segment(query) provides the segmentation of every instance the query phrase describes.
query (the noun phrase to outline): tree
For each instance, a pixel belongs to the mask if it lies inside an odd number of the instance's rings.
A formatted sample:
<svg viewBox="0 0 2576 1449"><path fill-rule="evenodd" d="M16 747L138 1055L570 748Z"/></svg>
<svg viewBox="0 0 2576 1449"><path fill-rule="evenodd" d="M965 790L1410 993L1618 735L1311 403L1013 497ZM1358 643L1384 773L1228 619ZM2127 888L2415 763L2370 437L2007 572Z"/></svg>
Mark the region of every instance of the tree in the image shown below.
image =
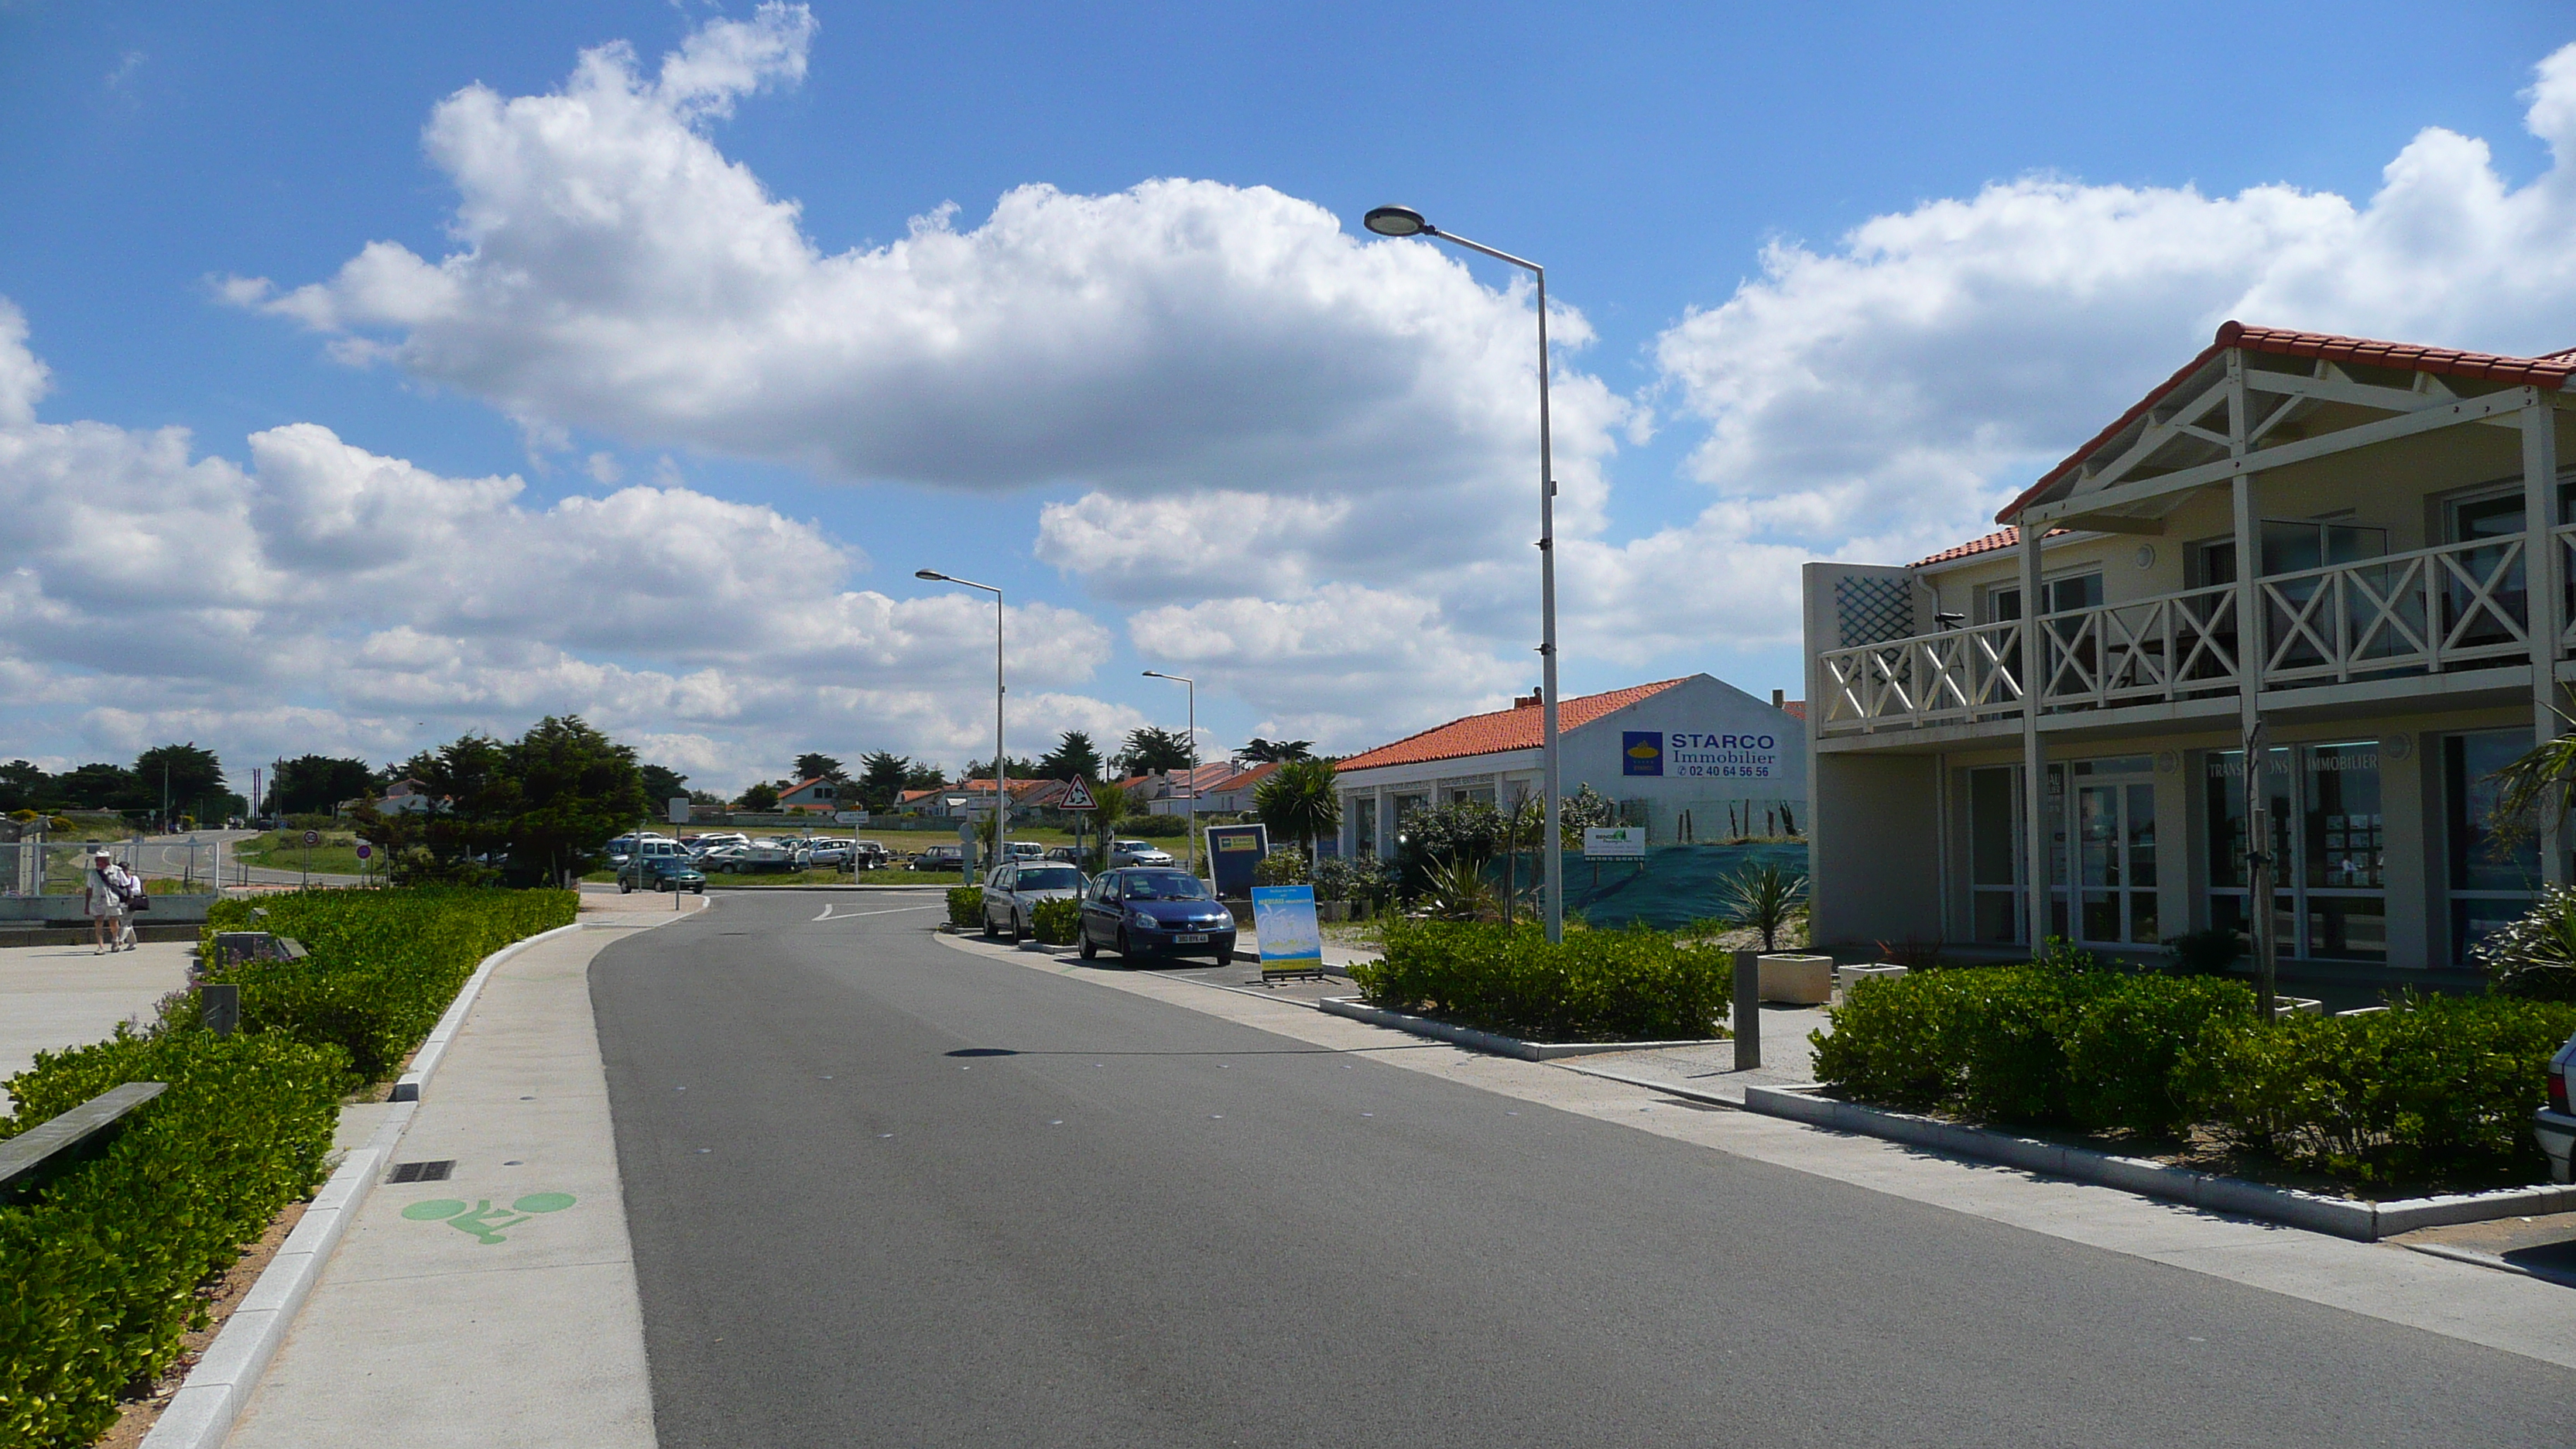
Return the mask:
<svg viewBox="0 0 2576 1449"><path fill-rule="evenodd" d="M1054 780L1095 779L1103 772L1104 764L1093 742L1086 732L1076 730L1063 733L1057 746L1037 762L1037 777Z"/></svg>
<svg viewBox="0 0 2576 1449"><path fill-rule="evenodd" d="M1254 792L1255 811L1270 831L1298 839L1311 861L1317 839L1335 833L1340 825L1340 802L1335 786L1336 770L1330 762L1300 758L1282 763Z"/></svg>
<svg viewBox="0 0 2576 1449"><path fill-rule="evenodd" d="M643 793L649 809L659 813L670 799L689 795L685 785L688 777L659 765L642 765L637 768Z"/></svg>
<svg viewBox="0 0 2576 1449"><path fill-rule="evenodd" d="M911 766L910 760L885 751L876 751L862 758L863 773L858 784L859 796L864 805L872 810L891 809L905 788Z"/></svg>
<svg viewBox="0 0 2576 1449"><path fill-rule="evenodd" d="M365 796L376 787L375 772L361 759L308 755L274 763L265 809L272 815L327 813L343 800ZM406 765L402 775L418 779L417 774Z"/></svg>
<svg viewBox="0 0 2576 1449"><path fill-rule="evenodd" d="M1193 758L1192 743L1186 734L1146 725L1130 732L1119 755L1111 762L1114 767L1129 775L1189 769Z"/></svg>
<svg viewBox="0 0 2576 1449"><path fill-rule="evenodd" d="M52 800L64 808L88 810L116 810L153 808L158 802L157 781L152 796L147 800L142 797L138 779L130 770L112 764L90 763L49 778L48 787Z"/></svg>
<svg viewBox="0 0 2576 1449"><path fill-rule="evenodd" d="M34 808L42 798L49 778L42 769L21 758L0 766L0 814Z"/></svg>
<svg viewBox="0 0 2576 1449"><path fill-rule="evenodd" d="M647 804L633 748L614 741L576 716L543 718L514 744L475 734L413 757L401 769L446 803L435 812L382 815L369 804L358 812L358 834L384 848L398 880L556 885L593 867L609 838L634 825Z"/></svg>
<svg viewBox="0 0 2576 1449"><path fill-rule="evenodd" d="M841 783L848 780L841 760L828 755L809 752L798 756L794 762L795 784L818 779Z"/></svg>
<svg viewBox="0 0 2576 1449"><path fill-rule="evenodd" d="M1009 761L1009 778L1016 781L1042 778L1038 762L1018 757L1011 757ZM991 779L993 775L991 761L971 761L963 772L963 779Z"/></svg>
<svg viewBox="0 0 2576 1449"><path fill-rule="evenodd" d="M158 746L139 755L133 772L147 799L147 806L160 814L166 798L166 815L220 816L231 799L218 756L191 743Z"/></svg>
<svg viewBox="0 0 2576 1449"><path fill-rule="evenodd" d="M747 812L763 813L775 810L778 806L779 792L774 785L764 782L757 782L744 790L739 798L739 807Z"/></svg>
<svg viewBox="0 0 2576 1449"><path fill-rule="evenodd" d="M1098 833L1095 849L1095 869L1105 868L1110 844L1119 825L1128 817L1131 803L1126 792L1114 783L1092 782L1091 789L1096 808L1091 814L1091 825Z"/></svg>
<svg viewBox="0 0 2576 1449"><path fill-rule="evenodd" d="M1279 763L1310 758L1310 740L1271 741L1255 736L1237 753L1248 763Z"/></svg>
<svg viewBox="0 0 2576 1449"><path fill-rule="evenodd" d="M911 790L944 788L949 782L943 768L933 764L910 765L905 776L905 788Z"/></svg>

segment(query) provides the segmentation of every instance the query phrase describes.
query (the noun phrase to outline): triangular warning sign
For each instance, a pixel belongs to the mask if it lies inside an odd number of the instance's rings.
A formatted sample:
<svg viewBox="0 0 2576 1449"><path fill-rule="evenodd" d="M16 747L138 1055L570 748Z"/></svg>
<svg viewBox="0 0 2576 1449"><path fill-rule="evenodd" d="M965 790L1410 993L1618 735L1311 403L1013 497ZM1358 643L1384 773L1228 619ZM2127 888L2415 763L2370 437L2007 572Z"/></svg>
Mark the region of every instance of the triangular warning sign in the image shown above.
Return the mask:
<svg viewBox="0 0 2576 1449"><path fill-rule="evenodd" d="M1072 811L1092 811L1098 807L1082 779L1076 778L1070 784L1067 794L1057 807L1061 810Z"/></svg>

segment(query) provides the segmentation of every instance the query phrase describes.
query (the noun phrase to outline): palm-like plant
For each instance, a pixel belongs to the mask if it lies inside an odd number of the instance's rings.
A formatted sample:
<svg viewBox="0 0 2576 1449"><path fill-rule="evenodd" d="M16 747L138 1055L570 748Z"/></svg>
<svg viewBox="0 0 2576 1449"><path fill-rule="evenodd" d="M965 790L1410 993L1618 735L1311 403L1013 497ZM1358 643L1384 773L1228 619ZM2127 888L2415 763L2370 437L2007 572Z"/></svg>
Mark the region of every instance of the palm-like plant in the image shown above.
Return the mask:
<svg viewBox="0 0 2576 1449"><path fill-rule="evenodd" d="M1494 909L1494 893L1477 862L1461 859L1441 864L1429 872L1423 892L1416 900L1417 909L1430 919L1458 922L1469 922L1485 919Z"/></svg>
<svg viewBox="0 0 2576 1449"><path fill-rule="evenodd" d="M1114 783L1096 783L1089 786L1095 804L1090 823L1098 832L1095 848L1099 864L1105 868L1111 841L1116 829L1130 814L1130 804L1126 792Z"/></svg>
<svg viewBox="0 0 2576 1449"><path fill-rule="evenodd" d="M2526 752L2491 776L2500 789L2488 821L2496 847L2508 848L2530 838L2544 818L2564 817L2569 805L2569 787L2576 782L2576 734L2563 734ZM2558 710L2561 721L2576 727L2576 717ZM2576 686L2569 686L2571 703L2576 703Z"/></svg>
<svg viewBox="0 0 2576 1449"><path fill-rule="evenodd" d="M1759 930L1765 952L1776 951L1778 936L1806 897L1807 878L1784 871L1776 864L1763 864L1740 872L1720 882L1718 889L1719 921L1734 928Z"/></svg>
<svg viewBox="0 0 2576 1449"><path fill-rule="evenodd" d="M1286 761L1253 792L1256 815L1273 834L1298 840L1311 861L1316 840L1339 830L1340 807L1335 785L1336 770L1331 762L1312 758Z"/></svg>

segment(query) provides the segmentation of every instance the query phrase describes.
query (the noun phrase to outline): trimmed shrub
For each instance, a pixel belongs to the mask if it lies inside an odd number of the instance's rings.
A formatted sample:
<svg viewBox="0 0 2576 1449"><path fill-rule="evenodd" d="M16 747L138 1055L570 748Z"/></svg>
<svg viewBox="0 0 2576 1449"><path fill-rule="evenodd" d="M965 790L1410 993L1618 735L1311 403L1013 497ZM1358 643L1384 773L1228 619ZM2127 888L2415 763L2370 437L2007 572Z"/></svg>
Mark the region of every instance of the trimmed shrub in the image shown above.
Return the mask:
<svg viewBox="0 0 2576 1449"><path fill-rule="evenodd" d="M2216 1117L2245 1140L2294 1165L2363 1182L2539 1181L2546 1165L2529 1131L2533 1113L2545 1103L2546 1062L2576 1029L2576 1005L2491 998L2412 998L2385 1012L2345 1017L2288 1016L2271 1030L2233 1032L2208 1089Z"/></svg>
<svg viewBox="0 0 2576 1449"><path fill-rule="evenodd" d="M165 1371L204 1312L191 1290L208 1274L228 1265L283 1205L319 1183L349 1062L335 1047L304 1044L278 1032L219 1038L189 1027L139 1034L122 1027L114 1038L86 1047L38 1056L35 1067L7 1082L17 1113L0 1124L0 1136L14 1135L126 1081L164 1081L170 1089L126 1119L102 1152L51 1180L27 1202L0 1210L0 1443L36 1446L89 1445L115 1419L119 1394L130 1382Z"/></svg>
<svg viewBox="0 0 2576 1449"><path fill-rule="evenodd" d="M1352 977L1369 1003L1541 1042L1700 1039L1717 1035L1731 1005L1732 955L1710 947L1677 945L1668 935L1640 929L1569 933L1561 944L1550 944L1536 925L1507 928L1493 923L1389 922L1382 960L1352 966Z"/></svg>
<svg viewBox="0 0 2576 1449"><path fill-rule="evenodd" d="M206 979L240 985L244 1031L281 1032L301 1041L338 1047L360 1081L386 1078L429 1032L481 959L511 942L572 922L579 906L577 893L557 890L508 891L442 887L418 887L378 891L314 890L214 903L209 910L205 948L211 960L214 932L253 929L251 910L266 911L259 928L302 941L310 953L304 961L258 961L211 969Z"/></svg>
<svg viewBox="0 0 2576 1449"><path fill-rule="evenodd" d="M983 925L983 889L979 886L961 886L948 889L946 899L950 925L962 928L980 929Z"/></svg>
<svg viewBox="0 0 2576 1449"><path fill-rule="evenodd" d="M1074 899L1046 899L1038 902L1031 911L1031 924L1033 932L1040 943L1051 945L1069 945L1076 941L1081 918L1081 903Z"/></svg>

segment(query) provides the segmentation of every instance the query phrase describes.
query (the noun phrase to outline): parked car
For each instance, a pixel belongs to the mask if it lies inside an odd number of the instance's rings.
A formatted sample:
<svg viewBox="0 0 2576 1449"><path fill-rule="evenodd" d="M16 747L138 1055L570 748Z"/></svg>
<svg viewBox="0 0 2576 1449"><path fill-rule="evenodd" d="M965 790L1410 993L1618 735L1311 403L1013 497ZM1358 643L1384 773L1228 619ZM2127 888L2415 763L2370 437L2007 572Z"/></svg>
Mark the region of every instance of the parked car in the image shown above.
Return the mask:
<svg viewBox="0 0 2576 1449"><path fill-rule="evenodd" d="M1094 959L1102 948L1115 951L1123 958L1207 955L1222 963L1231 959L1237 931L1230 911L1213 897L1206 883L1185 872L1167 868L1136 867L1108 871L1093 881L1084 895L1077 953L1084 959Z"/></svg>
<svg viewBox="0 0 2576 1449"><path fill-rule="evenodd" d="M2571 1151L2576 1149L2576 1106L2571 1106L2571 1089L2576 1089L2576 1036L2572 1038L2552 1057L2547 1070L2547 1104L2536 1113L2533 1130L2548 1160L2553 1180L2560 1183L2571 1182Z"/></svg>
<svg viewBox="0 0 2576 1449"><path fill-rule="evenodd" d="M1002 933L1015 943L1025 938L1033 929L1035 907L1043 900L1079 899L1086 883L1081 871L1071 866L1041 861L1012 863L1000 867L989 875L983 895L983 933L988 937Z"/></svg>
<svg viewBox="0 0 2576 1449"><path fill-rule="evenodd" d="M1172 867L1176 862L1171 855L1145 840L1131 839L1112 841L1109 863L1113 868L1136 866L1147 867Z"/></svg>
<svg viewBox="0 0 2576 1449"><path fill-rule="evenodd" d="M932 871L957 872L963 869L962 846L954 844L934 844L912 857L911 866L915 871Z"/></svg>
<svg viewBox="0 0 2576 1449"><path fill-rule="evenodd" d="M802 869L847 868L852 860L851 847L842 842L818 839L798 852L796 864Z"/></svg>
<svg viewBox="0 0 2576 1449"><path fill-rule="evenodd" d="M1010 859L1017 861L1043 861L1046 857L1047 847L1037 842L1021 840L1008 841L1007 847Z"/></svg>
<svg viewBox="0 0 2576 1449"><path fill-rule="evenodd" d="M708 873L728 872L736 869L736 862L748 853L748 845L727 844L715 847L700 855L696 862L697 868Z"/></svg>
<svg viewBox="0 0 2576 1449"><path fill-rule="evenodd" d="M866 840L853 841L854 870L869 870L885 868L891 861L891 854L881 842Z"/></svg>
<svg viewBox="0 0 2576 1449"><path fill-rule="evenodd" d="M1047 851L1045 858L1047 861L1078 865L1082 862L1083 852L1070 845L1055 847Z"/></svg>
<svg viewBox="0 0 2576 1449"><path fill-rule="evenodd" d="M649 853L620 870L618 884L621 894L640 889L675 892L688 891L704 894L707 878L681 855L653 855Z"/></svg>

